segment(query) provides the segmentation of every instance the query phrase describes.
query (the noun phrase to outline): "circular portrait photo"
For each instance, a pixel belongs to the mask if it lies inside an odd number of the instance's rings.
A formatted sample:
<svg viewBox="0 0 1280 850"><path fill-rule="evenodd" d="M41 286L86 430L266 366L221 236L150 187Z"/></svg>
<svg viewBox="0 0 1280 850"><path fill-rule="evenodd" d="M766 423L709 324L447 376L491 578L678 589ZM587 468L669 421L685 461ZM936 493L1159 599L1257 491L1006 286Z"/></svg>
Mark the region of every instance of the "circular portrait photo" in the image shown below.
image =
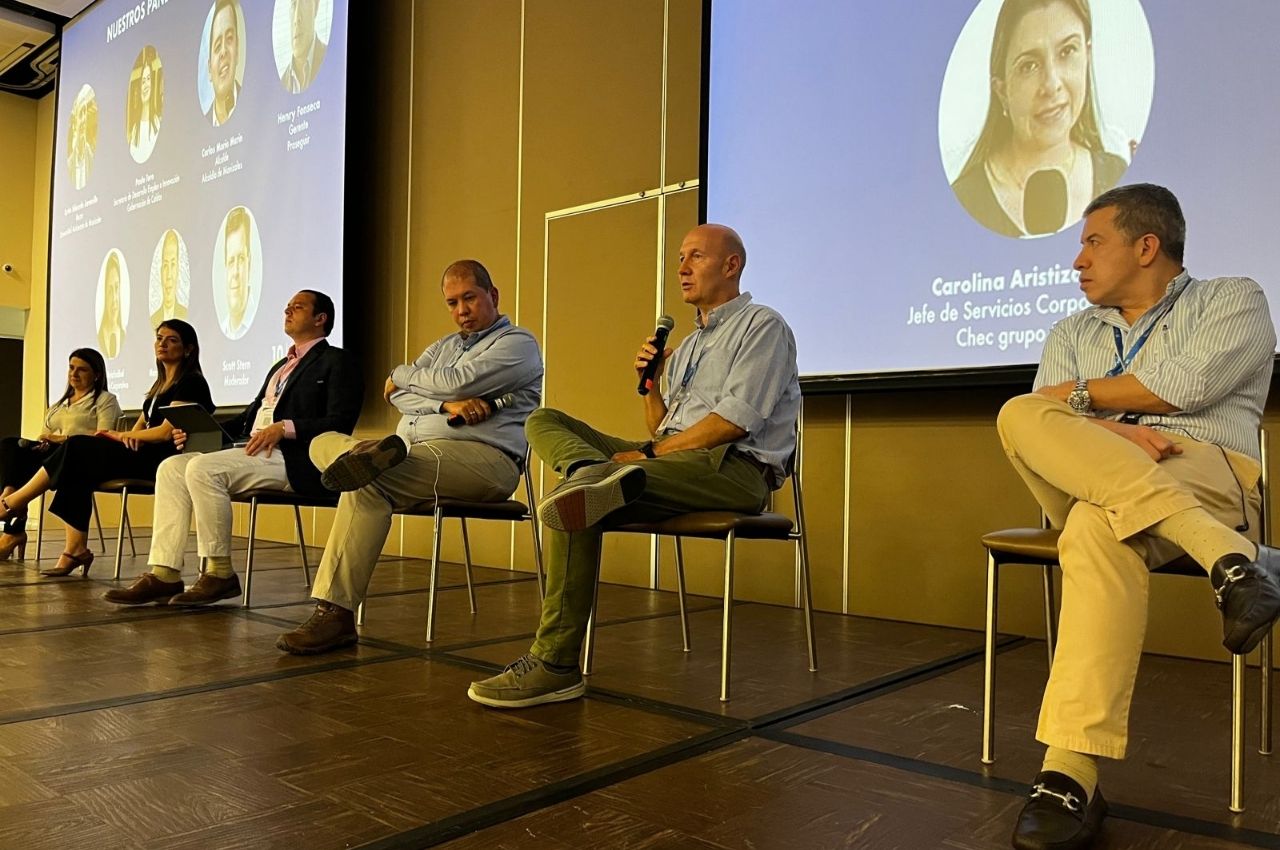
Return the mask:
<svg viewBox="0 0 1280 850"><path fill-rule="evenodd" d="M222 333L231 340L240 339L252 325L260 299L262 275L262 251L258 227L252 214L246 207L236 206L226 214L215 241L212 280L214 304Z"/></svg>
<svg viewBox="0 0 1280 850"><path fill-rule="evenodd" d="M218 127L226 123L234 112L243 82L246 61L245 26L243 11L238 0L215 0L206 18L199 53L199 65L196 76L200 108L213 126Z"/></svg>
<svg viewBox="0 0 1280 850"><path fill-rule="evenodd" d="M99 351L109 360L119 356L123 350L130 303L129 272L122 253L117 249L112 249L106 254L101 267L95 297L95 315Z"/></svg>
<svg viewBox="0 0 1280 850"><path fill-rule="evenodd" d="M320 70L326 53L332 25L333 0L276 0L273 15L273 50L277 72L285 89L294 94L303 92L312 84Z"/></svg>
<svg viewBox="0 0 1280 850"><path fill-rule="evenodd" d="M190 266L187 248L179 233L172 228L164 232L156 246L151 263L148 296L148 310L150 317L150 326L154 328L167 319L178 319L187 320L190 290Z"/></svg>
<svg viewBox="0 0 1280 850"><path fill-rule="evenodd" d="M1053 234L1077 223L1091 199L1116 185L1134 157L1146 128L1154 91L1154 51L1148 22L1138 0L981 0L961 31L946 70L939 104L939 143L945 174L959 202L978 223L1003 236L1022 238Z"/></svg>
<svg viewBox="0 0 1280 850"><path fill-rule="evenodd" d="M84 189L91 176L98 135L98 106L94 89L85 83L80 89L72 102L68 120L68 172L75 189Z"/></svg>
<svg viewBox="0 0 1280 850"><path fill-rule="evenodd" d="M127 96L125 130L130 153L135 162L144 163L150 158L159 133L164 101L162 67L155 48L148 44L139 53L130 74Z"/></svg>

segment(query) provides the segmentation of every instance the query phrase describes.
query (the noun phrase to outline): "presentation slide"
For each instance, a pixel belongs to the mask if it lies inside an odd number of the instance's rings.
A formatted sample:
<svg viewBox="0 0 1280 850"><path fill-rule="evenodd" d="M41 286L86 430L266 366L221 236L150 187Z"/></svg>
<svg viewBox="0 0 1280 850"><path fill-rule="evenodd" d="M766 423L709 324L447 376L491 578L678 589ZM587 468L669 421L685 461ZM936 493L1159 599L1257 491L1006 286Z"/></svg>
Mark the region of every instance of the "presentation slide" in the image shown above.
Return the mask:
<svg viewBox="0 0 1280 850"><path fill-rule="evenodd" d="M1037 363L1049 327L1086 306L1072 265L1079 249L1081 213L1092 198L1117 184L1148 182L1166 185L1179 197L1189 226L1185 262L1193 277L1250 276L1267 289L1274 317L1280 314L1280 99L1271 57L1280 27L1280 3L1270 0L1205 3L1200 0L990 0L909 4L839 0L715 0L712 5L708 148L704 188L708 219L737 227L749 251L744 283L756 299L780 310L795 329L803 375L830 376L1008 366Z"/></svg>
<svg viewBox="0 0 1280 850"><path fill-rule="evenodd" d="M138 408L155 377L155 327L167 318L188 321L198 332L202 367L219 407L250 403L270 367L290 345L282 329L284 307L293 293L306 287L327 293L336 301L338 323L330 340L341 346L347 18L347 0L102 0L66 27L62 41L52 210L48 364L50 401L62 395L69 351L94 346L106 357L109 385L125 408Z"/></svg>

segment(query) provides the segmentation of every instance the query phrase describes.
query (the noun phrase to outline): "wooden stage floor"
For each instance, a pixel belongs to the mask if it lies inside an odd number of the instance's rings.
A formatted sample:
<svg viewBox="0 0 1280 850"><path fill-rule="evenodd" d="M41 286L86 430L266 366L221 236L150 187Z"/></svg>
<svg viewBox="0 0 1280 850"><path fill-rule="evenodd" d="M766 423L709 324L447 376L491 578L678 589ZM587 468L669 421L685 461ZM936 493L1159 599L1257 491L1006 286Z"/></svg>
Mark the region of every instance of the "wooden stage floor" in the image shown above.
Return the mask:
<svg viewBox="0 0 1280 850"><path fill-rule="evenodd" d="M808 673L799 611L742 603L735 608L734 699L718 702L720 600L691 598L693 651L683 654L674 595L608 584L601 588L596 671L585 700L515 712L487 710L464 697L468 682L497 670L526 649L537 619L537 587L527 574L477 569L478 614L469 614L461 566L447 565L438 601L437 641L425 646L426 562L387 558L378 568L359 647L310 659L282 655L273 641L311 611L294 547L261 543L250 611L229 600L213 609L117 608L99 599L112 586L110 556L101 556L89 579L41 580L33 563L0 562L0 848L174 848L595 848L911 848L1002 849L1041 752L1032 735L1046 668L1043 644L1010 636L1001 645L997 764L980 765L981 635L976 632L826 614L817 615L821 671ZM1249 753L1246 813L1228 813L1229 665L1148 656L1144 662L1132 719L1134 746L1129 761L1104 764L1103 785L1113 806L1099 848L1280 848L1280 757ZM1251 676L1251 732L1256 735L1256 676ZM142 552L123 570L129 578L145 568Z"/></svg>

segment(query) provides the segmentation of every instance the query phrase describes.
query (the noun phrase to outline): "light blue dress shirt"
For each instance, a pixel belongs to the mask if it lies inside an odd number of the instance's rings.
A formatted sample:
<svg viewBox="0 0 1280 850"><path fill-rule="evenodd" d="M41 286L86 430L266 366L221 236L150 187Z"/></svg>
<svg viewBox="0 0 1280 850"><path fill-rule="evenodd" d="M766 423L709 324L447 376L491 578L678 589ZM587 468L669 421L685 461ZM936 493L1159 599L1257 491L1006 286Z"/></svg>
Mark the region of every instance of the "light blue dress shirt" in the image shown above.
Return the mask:
<svg viewBox="0 0 1280 850"><path fill-rule="evenodd" d="M713 412L748 433L734 444L734 450L752 456L770 467L770 485L777 489L787 478L787 465L796 448L795 428L801 405L795 338L791 329L776 310L754 303L748 291L709 312L697 330L682 341L665 364L667 414L657 428L660 435L681 432Z"/></svg>

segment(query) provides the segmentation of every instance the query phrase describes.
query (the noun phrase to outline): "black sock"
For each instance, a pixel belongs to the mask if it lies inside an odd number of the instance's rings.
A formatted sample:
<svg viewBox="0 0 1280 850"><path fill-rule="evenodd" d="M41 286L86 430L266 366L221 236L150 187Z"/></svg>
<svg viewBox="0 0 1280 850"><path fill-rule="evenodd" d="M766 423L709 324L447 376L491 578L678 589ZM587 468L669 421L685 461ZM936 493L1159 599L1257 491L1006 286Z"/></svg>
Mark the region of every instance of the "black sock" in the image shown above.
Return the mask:
<svg viewBox="0 0 1280 850"><path fill-rule="evenodd" d="M542 662L544 667L553 673L560 674L565 674L570 673L577 669L576 665L558 665L545 661Z"/></svg>

